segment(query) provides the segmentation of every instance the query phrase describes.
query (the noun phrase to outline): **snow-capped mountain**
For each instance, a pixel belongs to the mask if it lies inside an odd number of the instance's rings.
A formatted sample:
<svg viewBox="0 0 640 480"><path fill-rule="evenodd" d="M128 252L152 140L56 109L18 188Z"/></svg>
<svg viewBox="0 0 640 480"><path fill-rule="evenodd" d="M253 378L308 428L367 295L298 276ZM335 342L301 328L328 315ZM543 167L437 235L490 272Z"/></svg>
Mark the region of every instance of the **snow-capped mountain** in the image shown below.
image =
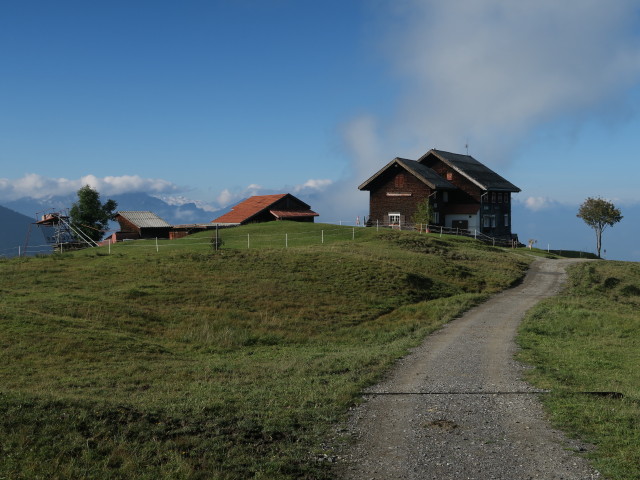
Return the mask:
<svg viewBox="0 0 640 480"><path fill-rule="evenodd" d="M227 209L217 210L213 207L203 202L198 202L182 197L168 197L160 198L144 193L125 193L127 194L114 195L102 198L105 202L109 197L117 202L117 210L150 210L171 224L207 223L229 210ZM77 198L74 194L69 196L57 196L38 199L27 197L16 200L3 202L4 206L35 220L45 212L69 210Z"/></svg>

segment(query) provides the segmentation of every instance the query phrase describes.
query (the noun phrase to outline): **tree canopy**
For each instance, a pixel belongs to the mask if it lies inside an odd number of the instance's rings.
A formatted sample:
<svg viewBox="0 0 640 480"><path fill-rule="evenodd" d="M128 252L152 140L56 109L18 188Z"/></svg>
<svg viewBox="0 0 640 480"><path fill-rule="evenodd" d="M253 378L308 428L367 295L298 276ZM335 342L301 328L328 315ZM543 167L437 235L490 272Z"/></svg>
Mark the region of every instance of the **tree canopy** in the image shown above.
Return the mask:
<svg viewBox="0 0 640 480"><path fill-rule="evenodd" d="M601 198L594 198L588 197L582 204L579 209L577 216L582 219L590 227L595 230L597 243L597 256L601 257L602 235L607 226L612 226L623 218L619 209L612 203Z"/></svg>
<svg viewBox="0 0 640 480"><path fill-rule="evenodd" d="M70 211L71 221L77 229L93 241L100 241L104 235L104 231L108 228L109 221L114 219L114 212L117 207L117 203L110 199L102 205L99 192L88 185L86 185L77 191L78 201L74 203Z"/></svg>

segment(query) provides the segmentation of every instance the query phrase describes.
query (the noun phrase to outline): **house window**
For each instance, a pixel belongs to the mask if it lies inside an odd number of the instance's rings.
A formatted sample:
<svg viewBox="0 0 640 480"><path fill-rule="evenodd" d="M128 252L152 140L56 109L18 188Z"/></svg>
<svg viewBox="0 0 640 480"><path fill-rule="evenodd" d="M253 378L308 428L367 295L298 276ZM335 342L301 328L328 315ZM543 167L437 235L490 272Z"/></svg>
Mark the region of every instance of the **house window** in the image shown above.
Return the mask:
<svg viewBox="0 0 640 480"><path fill-rule="evenodd" d="M400 188L404 187L405 181L405 175L403 174L397 174L395 178L394 183L396 188Z"/></svg>
<svg viewBox="0 0 640 480"><path fill-rule="evenodd" d="M510 198L510 194L509 193L505 193L503 199L504 203L509 203Z"/></svg>
<svg viewBox="0 0 640 480"><path fill-rule="evenodd" d="M388 214L389 220L389 224L392 225L399 225L400 223L400 217L401 219L400 213L390 213Z"/></svg>
<svg viewBox="0 0 640 480"><path fill-rule="evenodd" d="M437 225L438 224L440 223L439 216L439 212L433 212L432 217L433 223Z"/></svg>
<svg viewBox="0 0 640 480"><path fill-rule="evenodd" d="M442 192L442 201L444 202L448 202L448 192L446 191L444 192Z"/></svg>
<svg viewBox="0 0 640 480"><path fill-rule="evenodd" d="M453 179L453 173L451 172L447 172L446 174L446 178L448 181L452 181Z"/></svg>
<svg viewBox="0 0 640 480"><path fill-rule="evenodd" d="M490 195L490 203L496 203L496 193L494 192L493 191Z"/></svg>
<svg viewBox="0 0 640 480"><path fill-rule="evenodd" d="M495 227L496 225L495 216L493 215L486 215L484 216L483 217L483 227L489 228L490 227Z"/></svg>
<svg viewBox="0 0 640 480"><path fill-rule="evenodd" d="M504 214L504 226L507 227L509 226L509 216L508 214Z"/></svg>
<svg viewBox="0 0 640 480"><path fill-rule="evenodd" d="M502 193L498 193L497 196L497 201L498 203L502 203L503 196Z"/></svg>

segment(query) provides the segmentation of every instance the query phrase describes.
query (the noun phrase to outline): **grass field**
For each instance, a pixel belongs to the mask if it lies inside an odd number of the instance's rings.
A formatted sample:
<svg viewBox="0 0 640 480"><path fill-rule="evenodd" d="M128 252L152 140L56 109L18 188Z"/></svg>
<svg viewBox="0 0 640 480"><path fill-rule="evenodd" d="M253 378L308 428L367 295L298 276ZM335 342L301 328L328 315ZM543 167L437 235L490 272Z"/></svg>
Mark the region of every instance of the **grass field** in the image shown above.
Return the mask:
<svg viewBox="0 0 640 480"><path fill-rule="evenodd" d="M439 326L490 295L518 281L528 264L525 258L469 240L344 227L274 222L268 225L244 227L221 232L225 246L216 253L210 246L210 233L171 242L127 242L107 247L60 255L0 262L0 412L0 478L22 479L79 478L139 479L326 478L330 468L321 461L330 450L322 444L366 384L373 382L389 364ZM253 236L251 249L242 239ZM260 236L277 240L260 244Z"/></svg>
<svg viewBox="0 0 640 480"><path fill-rule="evenodd" d="M541 387L550 389L552 393L543 398L555 424L595 445L596 449L588 453L594 464L607 478L619 480L640 479L640 265L636 263L610 262L589 262L572 267L567 288L563 295L548 300L531 311L521 326L522 359L536 367L528 378Z"/></svg>
<svg viewBox="0 0 640 480"><path fill-rule="evenodd" d="M521 278L531 257L521 252L487 246L470 239L350 227L278 222L219 231L224 246L217 252L211 247L211 232L173 241L137 241L42 258L0 260L0 479L147 479L330 478L330 466L321 460L331 455L330 434L363 388L376 380L392 362L445 322ZM618 274L602 274L599 265L594 274L626 301L635 301L634 284ZM624 392L637 400L637 390Z"/></svg>

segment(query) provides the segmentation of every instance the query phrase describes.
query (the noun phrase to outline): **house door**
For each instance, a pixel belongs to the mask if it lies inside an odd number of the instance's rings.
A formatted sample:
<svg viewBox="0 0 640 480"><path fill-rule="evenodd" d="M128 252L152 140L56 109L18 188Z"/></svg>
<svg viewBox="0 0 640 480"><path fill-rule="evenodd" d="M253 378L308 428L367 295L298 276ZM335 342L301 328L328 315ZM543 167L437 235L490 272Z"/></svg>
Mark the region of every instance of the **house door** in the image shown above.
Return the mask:
<svg viewBox="0 0 640 480"><path fill-rule="evenodd" d="M467 230L468 228L468 220L453 220L452 223L452 228L455 229Z"/></svg>

